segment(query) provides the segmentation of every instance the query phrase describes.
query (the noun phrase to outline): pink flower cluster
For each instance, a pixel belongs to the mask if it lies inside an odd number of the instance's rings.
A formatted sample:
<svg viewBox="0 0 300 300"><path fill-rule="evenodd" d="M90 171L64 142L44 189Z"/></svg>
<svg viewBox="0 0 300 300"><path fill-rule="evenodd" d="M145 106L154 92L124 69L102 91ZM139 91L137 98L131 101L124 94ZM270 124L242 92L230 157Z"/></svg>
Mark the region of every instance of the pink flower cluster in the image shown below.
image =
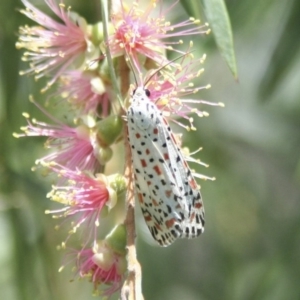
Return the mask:
<svg viewBox="0 0 300 300"><path fill-rule="evenodd" d="M107 163L117 160L121 142L126 143L123 114L125 105L117 100L118 96L114 90L104 49L109 51L115 66L119 85L129 94L128 74L117 71L119 67L124 61L130 70L138 77L138 84L146 86L151 92L151 100L160 108L168 119L188 129L194 129L191 112L201 117L207 114L194 106L201 104L220 105L193 98L194 94L200 90L208 87L195 86L191 83L203 72L202 64L205 56L200 59L194 59L191 42L185 51L174 47L182 45L185 37L200 35L209 31L206 25L200 26L199 21L191 19L172 25L165 17L170 14L175 4L165 10L161 9L155 14L159 1L150 1L147 7L143 8L136 2L127 5L124 0L112 1L108 36L108 40L104 40L103 23L90 25L81 17L64 4L62 0L44 0L55 15L55 19L47 15L26 0L22 0L25 8L20 11L29 18L36 22L36 26L21 26L19 33L19 39L16 45L19 49L24 48L23 60L29 62L29 68L20 74L33 74L37 80L43 77L49 78L43 93L51 88L56 90L47 98L59 98L56 108L61 109L67 108L64 114L68 116L67 121L63 122L53 116L32 98L31 99L43 112L51 123L46 123L32 119L24 112L28 125L22 128L23 132L14 136L43 136L47 138L45 145L48 153L36 161L40 168L46 168L58 178L47 197L61 205L59 209L47 212L71 221L70 234L63 243L64 248L69 246L71 236L79 230L83 230L85 239L76 254L76 266L80 277L89 277L98 291L104 295L109 296L120 288L124 280L126 265L125 255L126 233L123 229L113 230L104 240L99 240L99 232L102 219L111 216L120 202L124 205L128 179L124 174L124 166L119 167L119 172L108 176ZM176 60L169 60L166 55L167 50L173 52L180 57ZM114 239L122 241L123 249L116 249ZM117 228L123 228L122 221L114 224ZM178 117L182 118L184 123L178 122Z"/></svg>

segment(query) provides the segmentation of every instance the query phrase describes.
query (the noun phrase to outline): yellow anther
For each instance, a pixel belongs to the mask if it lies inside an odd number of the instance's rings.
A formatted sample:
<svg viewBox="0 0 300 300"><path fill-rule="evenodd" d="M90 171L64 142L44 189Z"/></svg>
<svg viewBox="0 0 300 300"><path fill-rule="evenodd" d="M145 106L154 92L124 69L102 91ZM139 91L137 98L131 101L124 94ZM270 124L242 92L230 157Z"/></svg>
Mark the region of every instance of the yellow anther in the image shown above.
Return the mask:
<svg viewBox="0 0 300 300"><path fill-rule="evenodd" d="M31 118L30 117L30 115L28 113L24 112L22 113L23 117L25 117L27 119Z"/></svg>

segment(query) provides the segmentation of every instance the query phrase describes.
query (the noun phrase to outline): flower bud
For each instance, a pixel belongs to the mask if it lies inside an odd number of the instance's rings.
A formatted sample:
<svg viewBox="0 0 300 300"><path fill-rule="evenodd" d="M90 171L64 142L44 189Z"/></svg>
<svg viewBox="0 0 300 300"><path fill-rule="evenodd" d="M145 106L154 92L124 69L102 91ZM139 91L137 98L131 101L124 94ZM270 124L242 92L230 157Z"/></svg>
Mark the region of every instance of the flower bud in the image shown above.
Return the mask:
<svg viewBox="0 0 300 300"><path fill-rule="evenodd" d="M97 122L96 126L97 136L99 143L102 147L106 147L112 145L119 136L121 133L123 125L123 122L120 116L111 115L104 119L98 122Z"/></svg>
<svg viewBox="0 0 300 300"><path fill-rule="evenodd" d="M126 251L126 230L125 225L118 225L106 236L105 240L107 244L108 245L117 253L120 255L125 255Z"/></svg>

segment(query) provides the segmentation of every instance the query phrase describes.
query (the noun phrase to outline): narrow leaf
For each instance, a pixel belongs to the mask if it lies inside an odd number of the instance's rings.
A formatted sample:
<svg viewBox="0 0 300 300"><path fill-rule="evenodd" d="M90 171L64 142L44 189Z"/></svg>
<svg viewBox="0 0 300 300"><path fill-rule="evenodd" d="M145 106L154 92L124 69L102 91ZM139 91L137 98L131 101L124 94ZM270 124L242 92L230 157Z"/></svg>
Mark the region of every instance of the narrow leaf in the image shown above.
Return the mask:
<svg viewBox="0 0 300 300"><path fill-rule="evenodd" d="M205 13L213 34L222 56L223 56L235 78L237 79L238 76L233 43L233 38L231 26L230 21L227 10L224 0L203 0L204 4Z"/></svg>

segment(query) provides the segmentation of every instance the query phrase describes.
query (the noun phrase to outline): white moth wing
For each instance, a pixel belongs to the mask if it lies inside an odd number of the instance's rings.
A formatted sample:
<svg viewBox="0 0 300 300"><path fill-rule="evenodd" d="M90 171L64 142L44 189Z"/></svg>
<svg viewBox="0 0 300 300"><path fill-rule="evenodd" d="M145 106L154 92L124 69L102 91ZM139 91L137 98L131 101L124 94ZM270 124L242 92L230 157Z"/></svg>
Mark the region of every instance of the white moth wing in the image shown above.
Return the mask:
<svg viewBox="0 0 300 300"><path fill-rule="evenodd" d="M174 201L174 199L180 200L180 194L178 190L169 168L165 162L161 151L157 148L159 145L155 140L158 135L156 121L144 120L144 111L140 115L141 110L138 106L129 107L128 114L128 136L131 147L132 158L136 192L136 196L140 204L142 212L148 227L153 237L160 245L165 246L170 244L181 235L181 227L179 223L182 221L183 212L177 212L182 209L178 202ZM154 117L159 112L155 110Z"/></svg>
<svg viewBox="0 0 300 300"><path fill-rule="evenodd" d="M204 230L204 208L200 190L184 157L179 146L178 145L167 121L160 114L160 123L164 124L159 131L162 135L159 139L165 140L169 155L169 163L168 165L173 176L176 184L180 192L182 199L180 202L181 207L184 213L183 223L181 223L182 233L181 237L186 238L193 238L199 236Z"/></svg>
<svg viewBox="0 0 300 300"><path fill-rule="evenodd" d="M131 147L133 168L135 180L136 196L140 203L141 209L148 227L154 239L162 246L166 246L173 242L176 238L182 237L186 237L190 238L198 236L203 231L204 221L204 212L200 192L188 166L176 142L169 126L156 106L148 99L143 88L138 88L133 98L132 104L127 111L128 129L128 137Z"/></svg>

